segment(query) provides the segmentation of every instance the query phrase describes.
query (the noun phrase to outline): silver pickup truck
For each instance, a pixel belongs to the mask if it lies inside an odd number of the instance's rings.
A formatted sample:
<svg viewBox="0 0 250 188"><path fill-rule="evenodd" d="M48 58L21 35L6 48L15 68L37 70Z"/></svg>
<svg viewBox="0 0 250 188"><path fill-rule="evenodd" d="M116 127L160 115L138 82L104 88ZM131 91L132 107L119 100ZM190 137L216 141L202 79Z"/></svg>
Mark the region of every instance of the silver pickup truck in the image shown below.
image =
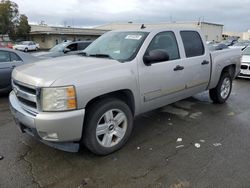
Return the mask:
<svg viewBox="0 0 250 188"><path fill-rule="evenodd" d="M232 81L237 75L240 69L241 49L229 49L220 51L210 52L207 47L204 39L199 30L180 29L140 30L112 31L105 34L94 42L79 55L45 60L40 62L15 68L12 74L12 82L13 90L9 96L11 109L18 126L23 131L37 138L41 141L56 148L73 152L78 151L80 144L84 145L95 154L104 155L111 153L121 148L127 142L132 130L134 117L140 114L191 96L202 91L209 90L210 97L216 103L224 103L230 95L232 87Z"/></svg>

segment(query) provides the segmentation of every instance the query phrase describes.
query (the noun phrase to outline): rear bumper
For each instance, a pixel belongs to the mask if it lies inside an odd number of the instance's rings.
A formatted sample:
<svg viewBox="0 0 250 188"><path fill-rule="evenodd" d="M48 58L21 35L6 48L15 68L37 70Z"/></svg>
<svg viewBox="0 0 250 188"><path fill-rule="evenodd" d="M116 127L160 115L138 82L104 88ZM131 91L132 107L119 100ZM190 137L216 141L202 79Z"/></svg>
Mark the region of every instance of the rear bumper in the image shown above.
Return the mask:
<svg viewBox="0 0 250 188"><path fill-rule="evenodd" d="M11 92L9 96L10 106L11 111L18 126L22 132L25 132L35 137L39 140L46 144L56 148L61 149L65 151L69 151L67 146L71 146L75 145L75 143L80 141L82 136L82 131L85 112L84 109L72 111L64 112L45 112L47 113L42 112L35 115L28 112L23 109L18 100L14 92ZM79 149L79 144L77 144L77 145Z"/></svg>

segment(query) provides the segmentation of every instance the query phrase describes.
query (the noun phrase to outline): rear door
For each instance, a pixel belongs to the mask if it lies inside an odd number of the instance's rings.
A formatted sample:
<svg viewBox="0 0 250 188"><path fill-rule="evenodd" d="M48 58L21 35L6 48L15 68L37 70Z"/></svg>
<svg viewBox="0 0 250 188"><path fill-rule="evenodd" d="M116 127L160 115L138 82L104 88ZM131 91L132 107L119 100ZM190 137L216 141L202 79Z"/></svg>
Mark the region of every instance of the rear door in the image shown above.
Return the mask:
<svg viewBox="0 0 250 188"><path fill-rule="evenodd" d="M203 91L207 88L210 76L211 67L210 56L208 51L206 51L206 47L204 45L204 39L203 41L200 35L197 31L187 31L183 30L185 31L180 31L180 35L182 40L185 54L186 57L183 60L185 68L185 73L186 87L187 91L190 95Z"/></svg>
<svg viewBox="0 0 250 188"><path fill-rule="evenodd" d="M16 53L12 52L11 52L0 50L0 89L2 89L6 88L11 87L11 75L12 71L15 67L20 65L22 64L22 60Z"/></svg>

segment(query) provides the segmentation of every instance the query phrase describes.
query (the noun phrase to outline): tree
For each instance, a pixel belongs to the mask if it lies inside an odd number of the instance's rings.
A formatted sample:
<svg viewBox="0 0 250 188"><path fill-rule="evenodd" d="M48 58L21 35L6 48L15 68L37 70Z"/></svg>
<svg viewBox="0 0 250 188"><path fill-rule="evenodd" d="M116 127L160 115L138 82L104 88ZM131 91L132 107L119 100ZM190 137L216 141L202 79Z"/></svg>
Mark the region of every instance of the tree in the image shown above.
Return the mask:
<svg viewBox="0 0 250 188"><path fill-rule="evenodd" d="M28 35L30 32L31 28L28 22L28 17L26 15L22 14L20 15L19 24L17 27L17 36L26 40Z"/></svg>
<svg viewBox="0 0 250 188"><path fill-rule="evenodd" d="M15 3L9 0L1 0L0 3L0 34L3 35L8 34L11 38L15 37L16 28L19 22L19 16L18 5Z"/></svg>

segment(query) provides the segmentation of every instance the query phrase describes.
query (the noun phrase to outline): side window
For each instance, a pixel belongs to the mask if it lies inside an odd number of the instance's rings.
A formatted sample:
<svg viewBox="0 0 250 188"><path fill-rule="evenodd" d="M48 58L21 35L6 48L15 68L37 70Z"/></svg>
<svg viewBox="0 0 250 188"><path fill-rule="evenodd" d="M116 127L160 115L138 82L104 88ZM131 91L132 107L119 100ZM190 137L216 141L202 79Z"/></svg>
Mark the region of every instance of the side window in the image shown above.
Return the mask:
<svg viewBox="0 0 250 188"><path fill-rule="evenodd" d="M8 52L4 51L0 51L0 63L6 62L10 62L10 56Z"/></svg>
<svg viewBox="0 0 250 188"><path fill-rule="evenodd" d="M204 51L204 46L201 38L198 32L194 31L181 31L180 33L183 43L187 59L189 57L191 57L200 56L204 54L205 50Z"/></svg>
<svg viewBox="0 0 250 188"><path fill-rule="evenodd" d="M66 47L69 49L71 50L69 51L77 51L77 43L72 43L74 44L70 44L70 45Z"/></svg>
<svg viewBox="0 0 250 188"><path fill-rule="evenodd" d="M89 47L90 42L82 42L78 43L78 52L80 50L84 50L88 45Z"/></svg>
<svg viewBox="0 0 250 188"><path fill-rule="evenodd" d="M178 59L180 58L178 46L174 33L169 31L170 32L162 32L156 35L151 42L146 52L147 55L150 51L158 49L165 50L169 55L169 60L173 60Z"/></svg>
<svg viewBox="0 0 250 188"><path fill-rule="evenodd" d="M22 61L22 59L16 54L12 52L10 52L10 57L11 61Z"/></svg>

